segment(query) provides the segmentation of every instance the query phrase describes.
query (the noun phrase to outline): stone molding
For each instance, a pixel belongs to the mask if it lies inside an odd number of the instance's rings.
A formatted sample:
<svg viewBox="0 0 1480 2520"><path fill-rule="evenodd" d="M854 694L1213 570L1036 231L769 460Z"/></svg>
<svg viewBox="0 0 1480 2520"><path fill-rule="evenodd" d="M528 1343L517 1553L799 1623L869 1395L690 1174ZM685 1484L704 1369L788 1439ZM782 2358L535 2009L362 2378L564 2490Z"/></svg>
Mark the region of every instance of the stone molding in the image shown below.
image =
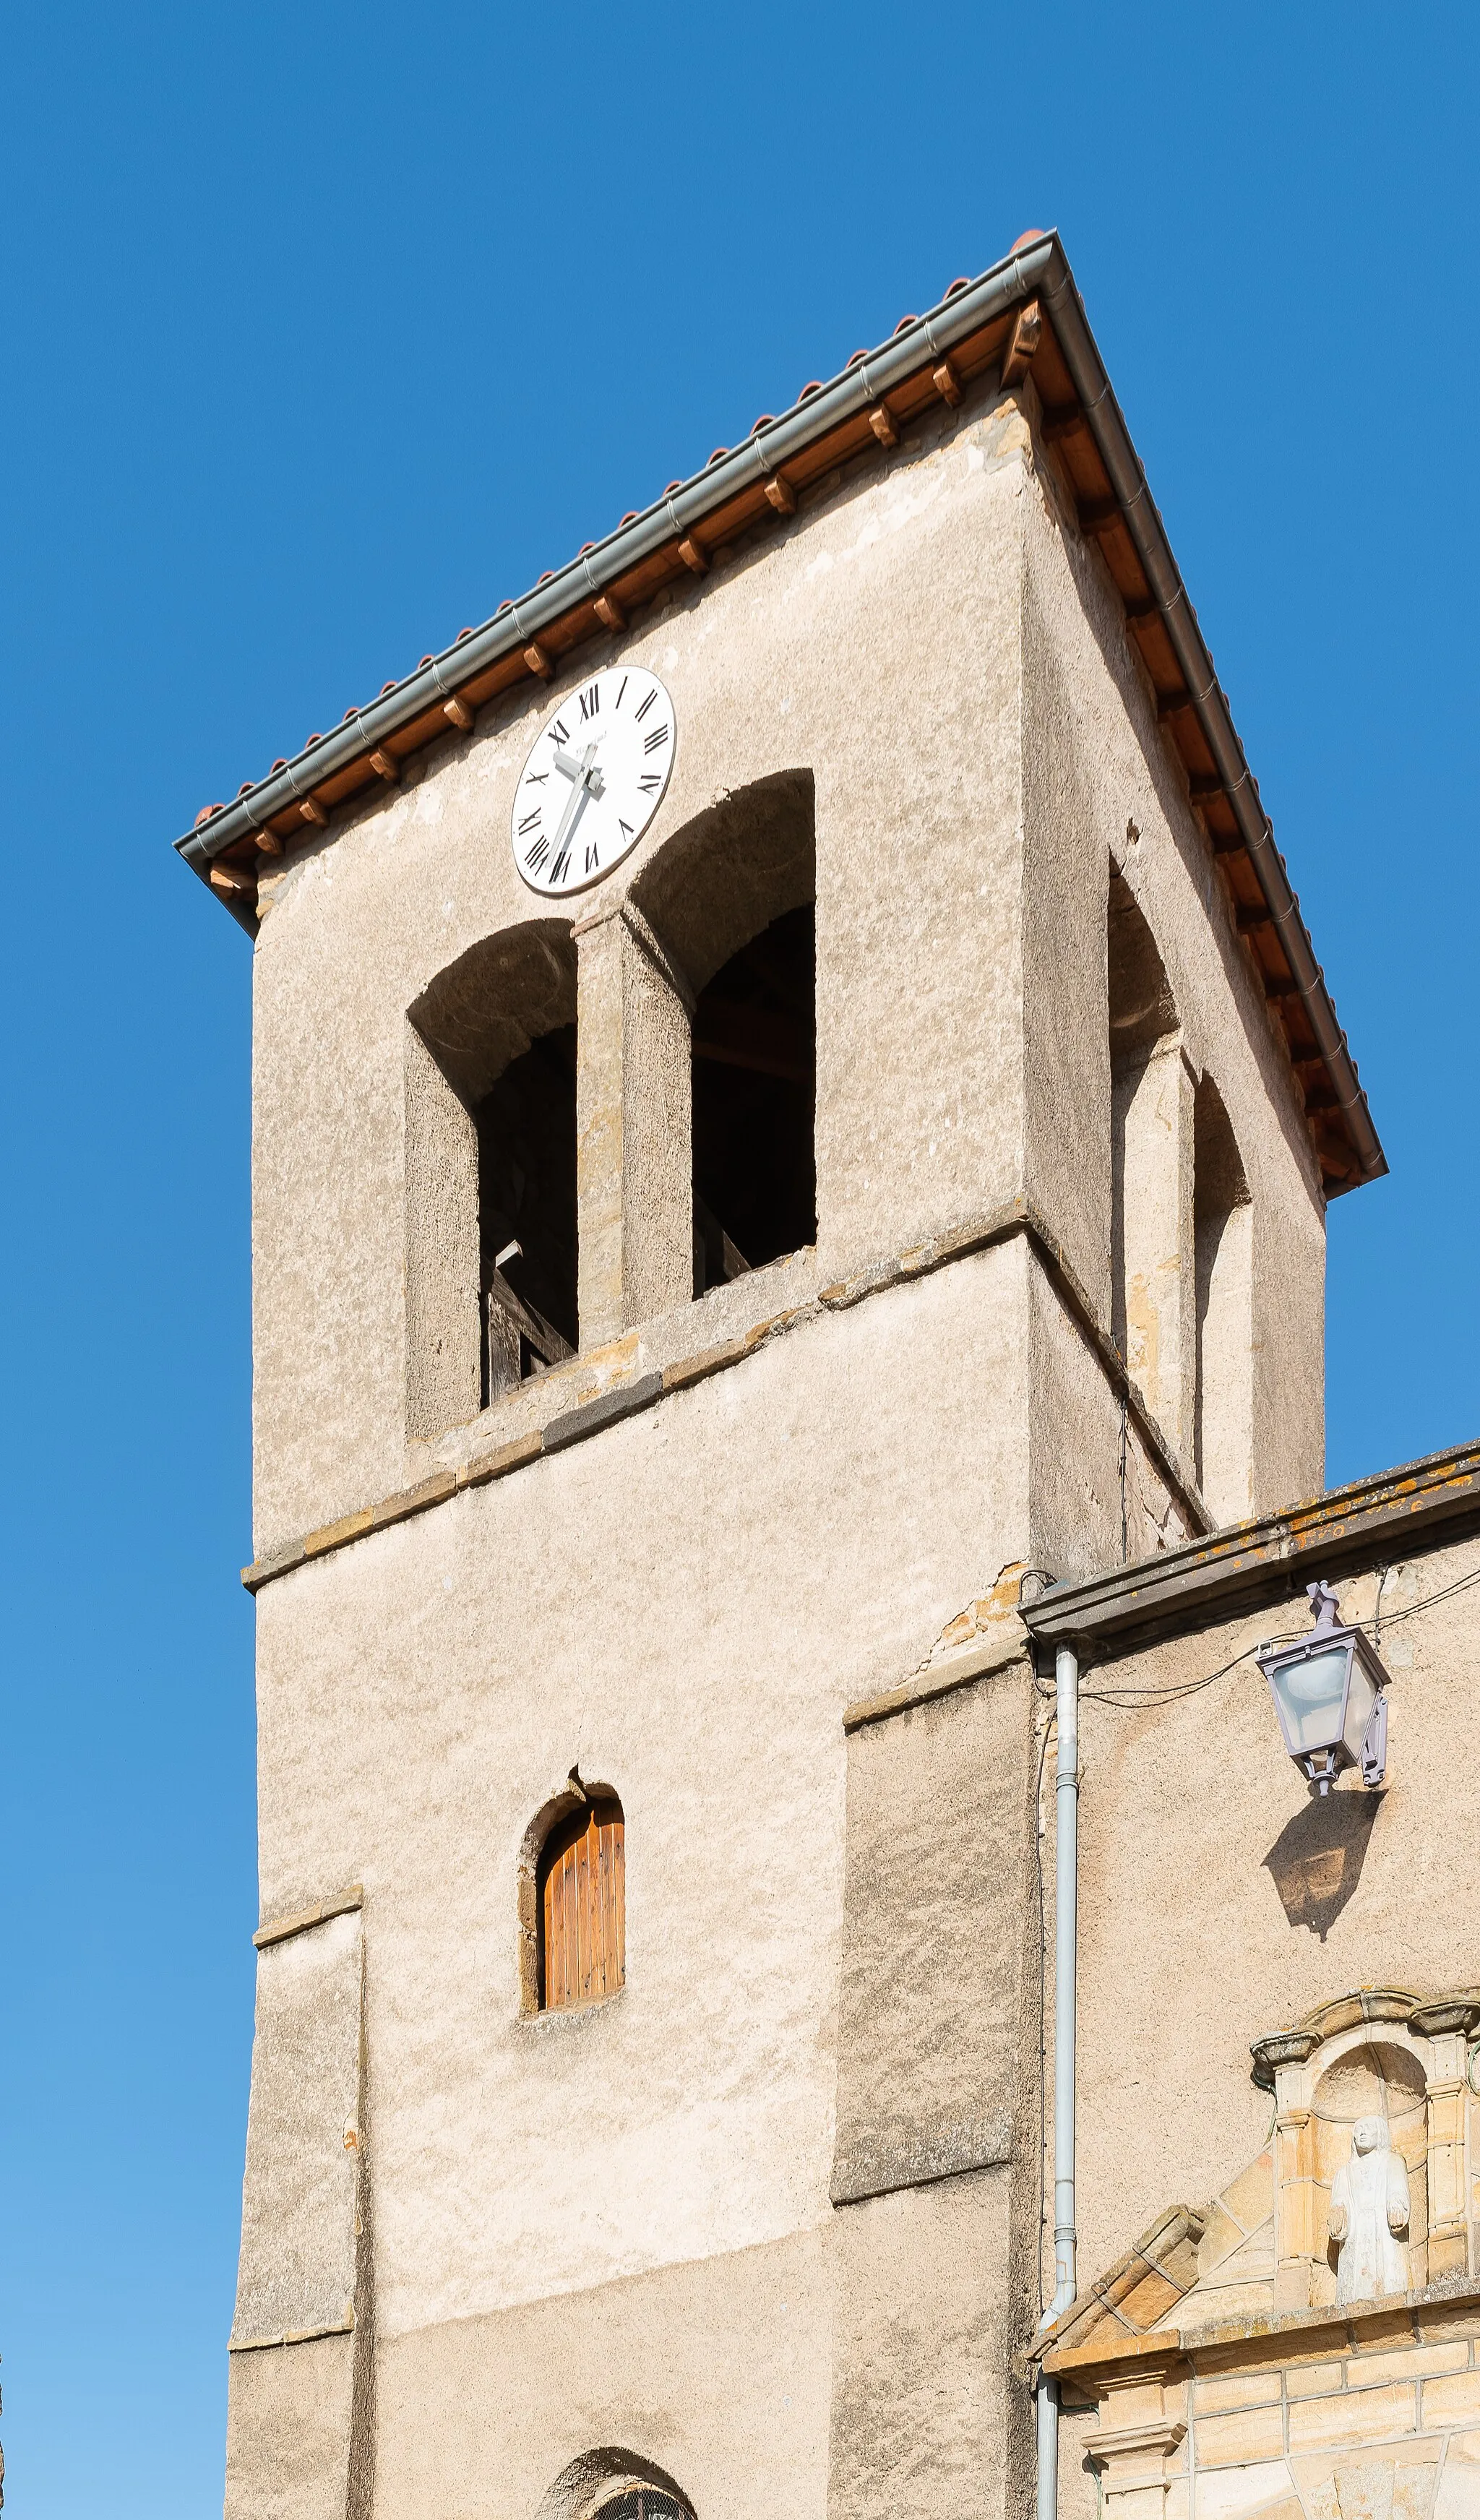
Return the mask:
<svg viewBox="0 0 1480 2520"><path fill-rule="evenodd" d="M1098 2470L1104 2520L1189 2520L1200 2509L1273 2520L1346 2520L1382 2513L1400 2520L1471 2520L1480 2503L1480 2283L1469 2279L1345 2310L1278 2315L1185 2338L1174 2331L1116 2342L1035 2350L1073 2405L1094 2405L1099 2421L1081 2440Z"/></svg>
<svg viewBox="0 0 1480 2520"><path fill-rule="evenodd" d="M357 1882L313 1907L281 1919L266 1922L253 1933L252 1940L255 1948L260 1950L290 1938L341 1914L358 1911L363 1907L363 1886Z"/></svg>
<svg viewBox="0 0 1480 2520"><path fill-rule="evenodd" d="M1213 1516L1168 1440L1147 1411L1091 1299L1061 1247L1031 1201L1017 1197L990 1213L866 1268L728 1340L693 1351L660 1368L616 1380L573 1408L556 1412L546 1426L476 1453L458 1467L440 1469L412 1486L275 1549L242 1569L241 1583L250 1593L362 1538L437 1507L468 1488L485 1485L648 1408L672 1393L740 1364L770 1340L1009 1240L1026 1239L1100 1366L1178 1508L1205 1533L1213 1528ZM605 1358L600 1350L575 1361L577 1370L600 1372ZM613 1344L635 1364L637 1343L631 1337ZM569 1388L566 1369L558 1388Z"/></svg>
<svg viewBox="0 0 1480 2520"><path fill-rule="evenodd" d="M836 2207L1007 2164L1012 2155L1011 2116L1001 2113L975 2119L898 2145L863 2147L835 2163L830 2185L830 2201Z"/></svg>

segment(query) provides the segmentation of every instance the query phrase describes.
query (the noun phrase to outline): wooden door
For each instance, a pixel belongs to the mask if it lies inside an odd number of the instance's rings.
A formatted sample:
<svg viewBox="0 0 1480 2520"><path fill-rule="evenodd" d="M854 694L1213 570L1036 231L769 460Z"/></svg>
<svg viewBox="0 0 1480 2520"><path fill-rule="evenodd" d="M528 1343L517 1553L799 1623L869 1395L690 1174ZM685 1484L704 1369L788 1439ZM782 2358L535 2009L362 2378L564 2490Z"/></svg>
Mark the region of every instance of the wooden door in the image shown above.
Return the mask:
<svg viewBox="0 0 1480 2520"><path fill-rule="evenodd" d="M619 1803L607 1798L579 1808L554 1828L540 1857L541 1908L541 1987L543 2007L554 2008L594 2002L616 1991L624 1982L624 1821Z"/></svg>

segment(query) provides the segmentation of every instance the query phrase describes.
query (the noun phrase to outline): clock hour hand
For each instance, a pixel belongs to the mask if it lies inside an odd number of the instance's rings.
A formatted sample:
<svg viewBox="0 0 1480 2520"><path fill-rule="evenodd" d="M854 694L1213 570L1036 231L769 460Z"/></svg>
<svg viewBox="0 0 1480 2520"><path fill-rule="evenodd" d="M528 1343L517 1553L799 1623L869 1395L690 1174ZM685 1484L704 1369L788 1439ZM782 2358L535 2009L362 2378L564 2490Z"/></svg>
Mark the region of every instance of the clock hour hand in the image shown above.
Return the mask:
<svg viewBox="0 0 1480 2520"><path fill-rule="evenodd" d="M555 767L569 780L583 784L595 797L601 797L605 785L602 772L594 766L596 746L594 742L587 746L584 758L578 758L562 748L557 748L553 756Z"/></svg>
<svg viewBox="0 0 1480 2520"><path fill-rule="evenodd" d="M558 875L561 869L565 845L589 793L601 791L591 788L595 750L594 744L587 747L585 760L577 765L577 773L555 837L552 875Z"/></svg>

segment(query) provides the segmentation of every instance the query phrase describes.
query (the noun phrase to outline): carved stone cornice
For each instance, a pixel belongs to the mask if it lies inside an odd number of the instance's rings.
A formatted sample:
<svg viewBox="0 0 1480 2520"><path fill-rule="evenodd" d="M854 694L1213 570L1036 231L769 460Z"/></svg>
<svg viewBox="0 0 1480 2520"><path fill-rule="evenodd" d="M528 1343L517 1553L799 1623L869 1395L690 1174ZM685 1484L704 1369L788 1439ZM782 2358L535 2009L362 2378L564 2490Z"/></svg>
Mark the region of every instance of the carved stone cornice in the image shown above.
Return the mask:
<svg viewBox="0 0 1480 2520"><path fill-rule="evenodd" d="M1187 2433L1186 2422L1164 2420L1115 2428L1107 2427L1088 2432L1082 2436L1082 2447L1098 2466L1117 2456L1153 2452L1168 2455L1179 2448Z"/></svg>

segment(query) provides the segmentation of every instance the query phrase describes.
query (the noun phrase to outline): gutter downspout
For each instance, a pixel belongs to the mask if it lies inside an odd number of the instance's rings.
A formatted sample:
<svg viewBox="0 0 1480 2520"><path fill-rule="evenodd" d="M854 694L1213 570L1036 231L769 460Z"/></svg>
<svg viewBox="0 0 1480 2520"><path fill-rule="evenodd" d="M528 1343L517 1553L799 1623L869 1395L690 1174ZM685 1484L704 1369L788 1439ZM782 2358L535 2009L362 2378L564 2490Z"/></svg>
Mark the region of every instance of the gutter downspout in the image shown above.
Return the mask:
<svg viewBox="0 0 1480 2520"><path fill-rule="evenodd" d="M1060 1643L1055 1654L1057 1747L1055 1789L1055 1963L1054 1968L1054 2132L1055 2291L1039 2328L1050 2328L1074 2300L1076 2288L1075 2173L1079 1753L1078 1749L1079 1662L1075 1648ZM1056 2520L1058 2493L1059 2384L1040 2368L1037 2397L1037 2520Z"/></svg>

